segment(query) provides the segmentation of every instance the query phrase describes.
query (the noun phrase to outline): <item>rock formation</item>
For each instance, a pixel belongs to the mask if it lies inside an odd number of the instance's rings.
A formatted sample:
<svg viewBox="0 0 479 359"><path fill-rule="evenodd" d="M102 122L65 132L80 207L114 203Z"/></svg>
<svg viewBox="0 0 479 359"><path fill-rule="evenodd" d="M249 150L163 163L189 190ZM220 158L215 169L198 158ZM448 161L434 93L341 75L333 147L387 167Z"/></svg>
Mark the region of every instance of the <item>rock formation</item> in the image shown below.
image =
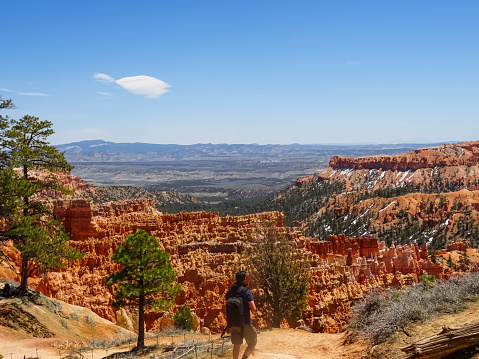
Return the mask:
<svg viewBox="0 0 479 359"><path fill-rule="evenodd" d="M248 232L265 221L273 221L277 227L282 228L286 236L307 251L312 264L310 287L311 300L303 315L303 321L315 331L336 332L348 321L350 304L361 298L364 292L377 286L401 286L417 282L419 273L427 273L447 277L453 272L439 262L435 264L422 254L417 245L387 247L372 237L350 238L343 236L332 236L326 241L303 237L300 232L283 227L281 213L271 212L235 217L221 217L217 214L204 212L171 214L162 214L156 210L152 200L141 200L96 204L83 200L55 200L49 203L52 210L63 222L65 227L72 235L72 244L85 251L86 255L66 269L33 278L30 285L48 296L91 309L102 317L134 327L134 322L123 311L116 314L111 306L112 290L104 286L104 277L120 268L109 259L117 246L123 243L125 237L141 228L157 238L162 249L168 252L183 289L176 300L177 308L187 305L191 307L202 326L216 332L220 331L225 324L224 296L228 288L233 282L234 274L242 265L241 250L249 241ZM147 317L147 328L163 328L171 324L171 314L149 313ZM258 289L254 283L250 283L254 293ZM449 250L460 250L464 248L457 246ZM263 319L257 318L259 325L264 324Z"/></svg>
<svg viewBox="0 0 479 359"><path fill-rule="evenodd" d="M393 241L404 243L428 241L428 248L439 249L452 242L465 239L470 240L473 246L479 246L479 142L450 144L415 150L401 155L348 158L337 156L331 158L329 167L315 175L296 180L292 187L283 194L282 198L291 197L291 202L299 203L298 208L289 209L293 213L300 213L303 221L303 233L324 239L330 234L337 235L345 232L349 235L371 234L389 244ZM298 198L309 199L301 202Z"/></svg>
<svg viewBox="0 0 479 359"><path fill-rule="evenodd" d="M466 142L468 143L447 144L439 146L414 150L408 153L399 155L389 156L382 155L378 156L354 158L351 159L340 156L334 156L330 161L330 167L337 169L347 168L356 170L361 169L379 169L397 171L417 170L419 169L458 166L472 167L479 165L479 142Z"/></svg>
<svg viewBox="0 0 479 359"><path fill-rule="evenodd" d="M116 313L112 306L112 289L104 286L104 277L119 269L109 258L127 236L142 228L158 239L161 249L168 252L182 288L174 309L187 305L194 311L197 324L218 333L225 325L224 296L228 287L233 284L234 273L243 266L242 251L245 245L251 245L249 232L266 221L272 221L290 241L295 241L311 260L310 295L309 305L303 313L302 322L318 332L338 332L348 320L350 304L362 298L364 292L375 287L400 287L417 282L422 273L448 278L456 271L476 270L477 250L471 248L470 237L477 238L479 218L479 141L421 149L399 156L381 156L353 159L333 157L329 168L312 177L297 180L291 190L312 212L304 225L294 221L294 228L283 227L283 213L267 212L243 216L225 216L204 212L163 214L156 209L153 199L143 199L93 204L92 199L58 198L48 203L52 212L61 219L66 230L72 234L72 244L85 252L85 257L64 270L36 276L30 282L31 286L54 298L89 308L104 318L121 321L134 328L134 321L124 312ZM147 328L164 328L172 325L172 313L147 313ZM80 194L95 190L66 175L63 183L77 189ZM368 233L379 234L389 232L389 246ZM308 230L321 239L304 237L296 227ZM357 228L357 236L344 236L341 229ZM0 267L0 274L12 278L13 272ZM12 249L8 253L14 263L19 253ZM449 244L445 250L433 251L432 244L438 248L443 244ZM345 183L336 187L325 188L324 183ZM256 316L257 324L264 325L264 317ZM317 191L308 197L307 192L313 185ZM449 258L457 265L455 270L447 264ZM314 206L319 192L322 197L319 205ZM258 289L254 283L249 283L254 294ZM427 243L414 237L417 231ZM277 196L288 200L288 192ZM344 192L335 192L338 188L345 188ZM348 224L339 228L339 222Z"/></svg>
<svg viewBox="0 0 479 359"><path fill-rule="evenodd" d="M344 181L349 189L361 189L374 190L387 187L396 188L408 185L416 185L423 188L435 186L439 188L447 186L459 189L467 188L474 189L479 185L479 142L469 142L419 149L401 155L348 158L337 156L330 159L329 168L319 173L318 178L326 180ZM296 181L299 186L304 185L304 179Z"/></svg>

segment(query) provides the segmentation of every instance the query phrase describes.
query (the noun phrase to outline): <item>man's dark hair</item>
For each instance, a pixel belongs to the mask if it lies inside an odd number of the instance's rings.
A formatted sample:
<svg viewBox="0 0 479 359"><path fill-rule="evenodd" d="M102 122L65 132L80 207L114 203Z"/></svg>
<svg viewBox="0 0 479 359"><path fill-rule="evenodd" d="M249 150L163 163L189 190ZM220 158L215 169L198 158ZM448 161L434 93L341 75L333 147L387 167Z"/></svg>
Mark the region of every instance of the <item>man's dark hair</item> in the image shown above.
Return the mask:
<svg viewBox="0 0 479 359"><path fill-rule="evenodd" d="M241 285L244 281L246 277L246 272L242 270L239 270L236 274L236 283L237 285Z"/></svg>

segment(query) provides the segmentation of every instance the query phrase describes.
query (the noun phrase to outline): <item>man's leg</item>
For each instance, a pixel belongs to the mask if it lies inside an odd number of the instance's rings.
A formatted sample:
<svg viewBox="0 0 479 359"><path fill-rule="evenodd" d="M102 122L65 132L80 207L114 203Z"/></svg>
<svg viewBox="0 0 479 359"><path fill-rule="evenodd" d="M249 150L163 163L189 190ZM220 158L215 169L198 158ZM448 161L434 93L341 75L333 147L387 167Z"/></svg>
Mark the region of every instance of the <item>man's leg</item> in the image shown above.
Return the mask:
<svg viewBox="0 0 479 359"><path fill-rule="evenodd" d="M241 345L243 342L243 337L242 328L240 327L232 327L230 328L231 334L231 341L233 345L233 359L238 359L239 357L240 349Z"/></svg>
<svg viewBox="0 0 479 359"><path fill-rule="evenodd" d="M255 345L248 345L244 352L242 359L245 359L249 357L253 352L255 348Z"/></svg>
<svg viewBox="0 0 479 359"><path fill-rule="evenodd" d="M241 345L234 345L233 348L233 359L238 359L239 357L239 356Z"/></svg>
<svg viewBox="0 0 479 359"><path fill-rule="evenodd" d="M248 346L247 347L243 355L242 359L245 359L249 357L253 352L255 348L257 341L257 334L256 330L252 324L248 325L245 325L243 329L244 338Z"/></svg>

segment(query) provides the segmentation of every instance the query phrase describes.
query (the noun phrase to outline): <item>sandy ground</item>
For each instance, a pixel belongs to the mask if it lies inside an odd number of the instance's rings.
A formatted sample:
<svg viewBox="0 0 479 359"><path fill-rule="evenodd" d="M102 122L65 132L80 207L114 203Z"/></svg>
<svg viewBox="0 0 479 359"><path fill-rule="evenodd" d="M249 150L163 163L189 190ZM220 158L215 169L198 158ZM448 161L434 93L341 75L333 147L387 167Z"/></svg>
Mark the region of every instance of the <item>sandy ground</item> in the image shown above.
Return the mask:
<svg viewBox="0 0 479 359"><path fill-rule="evenodd" d="M260 332L258 336L258 343L255 351L251 358L258 359L315 359L319 358L323 359L346 358L351 359L356 358L361 358L365 348L359 344L343 345L344 338L344 334L325 334L309 333L301 330L289 329L274 329Z"/></svg>
<svg viewBox="0 0 479 359"><path fill-rule="evenodd" d="M315 334L293 329L274 329L259 333L257 347L254 353L250 358L255 359L330 359L337 358L356 359L361 357L365 347L355 344L346 346L342 346L343 334ZM38 358L59 358L64 357L72 351L59 349L57 345L65 340L54 339L26 338L15 337L5 331L4 328L0 327L0 353L4 355L4 359L20 359L26 357L36 358L38 353ZM85 350L81 352L85 358L99 359L118 352L127 352L133 344L106 349ZM224 354L218 349L218 354L212 358L231 358L231 346L228 342L224 348ZM148 359L153 354L160 355L163 350L154 350L139 357ZM158 343L171 344L171 337L159 337ZM197 358L211 358L211 352L200 353ZM147 345L155 345L158 339L154 338L147 341ZM176 344L183 339L180 335L173 338ZM242 351L247 347L243 344ZM217 335L211 338L217 339ZM73 352L78 353L78 349ZM204 340L209 339L205 336Z"/></svg>
<svg viewBox="0 0 479 359"><path fill-rule="evenodd" d="M97 349L82 349L83 358L99 359L118 352L127 352L135 346L136 340L135 335L97 316L87 309L62 303L62 313L54 313L41 305L26 305L19 299L0 299L0 309L4 314L0 323L0 353L7 359L37 358L63 358L74 352L79 359L79 349L86 346L93 340L108 340L132 338L131 342L123 345ZM285 359L340 358L353 359L360 358L365 348L356 344L343 347L344 334L314 334L302 330L288 329L261 330L258 335L258 345L251 359ZM226 358L231 357L232 347L228 339L222 343L218 335L183 334L174 336L154 337L146 341L146 345L153 346L158 343L161 347L138 356L140 358L151 358L164 352L163 347L184 342L193 343L205 342L208 347L210 339L214 341L215 351L213 357L206 349L198 353L198 358ZM55 336L51 338L36 338L31 335L39 335L44 332L43 325ZM89 325L85 319L87 315L94 319L95 325ZM15 316L4 313L12 313L17 310L21 312ZM72 319L71 313L76 313L77 320ZM20 325L28 323L28 329ZM29 313L34 317L26 318ZM68 329L62 323L68 323ZM243 345L242 352L247 346Z"/></svg>
<svg viewBox="0 0 479 359"><path fill-rule="evenodd" d="M258 343L251 359L334 359L338 358L351 359L369 358L374 359L384 358L401 359L406 358L400 347L440 332L443 325L454 326L479 321L479 301L471 301L464 312L440 316L426 323L418 323L407 329L409 336L403 333L398 333L386 343L374 347L370 356L365 355L367 346L359 343L344 345L345 334L316 334L297 329L283 329L261 330L258 335ZM56 335L52 338L35 338L21 330L0 325L0 353L7 359L38 358L42 359L53 358L67 358L69 353L78 353L78 348L87 344L94 340L125 338L134 338L133 333L128 332L101 318L84 308L63 304L63 314L69 315L75 311L81 320L68 319L64 315L63 320L68 322L69 330L61 325L60 317L41 306L32 305L21 307L27 312L31 314ZM164 345L178 344L185 341L198 343L199 341L208 342L211 336L196 334L187 334L147 339L146 344L152 346L158 343L161 348L155 349L136 357L146 359L154 358L164 352ZM107 348L82 350L83 359L100 359L117 352L127 352L137 343L135 338L131 343ZM212 335L211 339L215 340L216 350L212 356L210 351L198 352L198 359L216 358L232 358L232 347L228 340L222 347L218 335ZM479 354L471 353L453 357L464 359L479 359ZM87 315L91 316L97 325L91 326L82 319ZM0 300L0 309L10 301L20 305L18 299L9 299L8 301ZM243 344L241 354L246 348ZM71 356L68 358L79 358L79 356Z"/></svg>

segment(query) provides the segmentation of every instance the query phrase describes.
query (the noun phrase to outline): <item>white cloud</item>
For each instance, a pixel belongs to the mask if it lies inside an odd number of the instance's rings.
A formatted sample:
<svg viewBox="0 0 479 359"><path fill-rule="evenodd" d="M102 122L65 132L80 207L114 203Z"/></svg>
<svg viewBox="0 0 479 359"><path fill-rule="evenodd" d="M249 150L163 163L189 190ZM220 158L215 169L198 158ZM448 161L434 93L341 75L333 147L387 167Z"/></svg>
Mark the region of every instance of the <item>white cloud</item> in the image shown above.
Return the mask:
<svg viewBox="0 0 479 359"><path fill-rule="evenodd" d="M110 83L115 81L112 77L106 74L98 73L97 73L92 77L95 79L101 82Z"/></svg>
<svg viewBox="0 0 479 359"><path fill-rule="evenodd" d="M47 95L43 93L39 93L36 92L32 93L19 93L19 95L28 96L47 96Z"/></svg>
<svg viewBox="0 0 479 359"><path fill-rule="evenodd" d="M168 91L168 88L171 86L163 81L153 77L141 75L141 76L124 77L117 80L106 74L96 73L93 77L97 80L104 83L109 83L114 82L126 90L134 94L142 95L147 98L157 98Z"/></svg>
<svg viewBox="0 0 479 359"><path fill-rule="evenodd" d="M110 93L98 91L97 94L104 96L112 96Z"/></svg>
<svg viewBox="0 0 479 359"><path fill-rule="evenodd" d="M119 85L128 91L132 93L142 95L148 98L157 98L168 91L167 89L171 86L166 83L153 77L147 76L134 76L132 77L125 77L115 81Z"/></svg>
<svg viewBox="0 0 479 359"><path fill-rule="evenodd" d="M4 88L0 88L0 91L8 92L12 92L14 91Z"/></svg>

